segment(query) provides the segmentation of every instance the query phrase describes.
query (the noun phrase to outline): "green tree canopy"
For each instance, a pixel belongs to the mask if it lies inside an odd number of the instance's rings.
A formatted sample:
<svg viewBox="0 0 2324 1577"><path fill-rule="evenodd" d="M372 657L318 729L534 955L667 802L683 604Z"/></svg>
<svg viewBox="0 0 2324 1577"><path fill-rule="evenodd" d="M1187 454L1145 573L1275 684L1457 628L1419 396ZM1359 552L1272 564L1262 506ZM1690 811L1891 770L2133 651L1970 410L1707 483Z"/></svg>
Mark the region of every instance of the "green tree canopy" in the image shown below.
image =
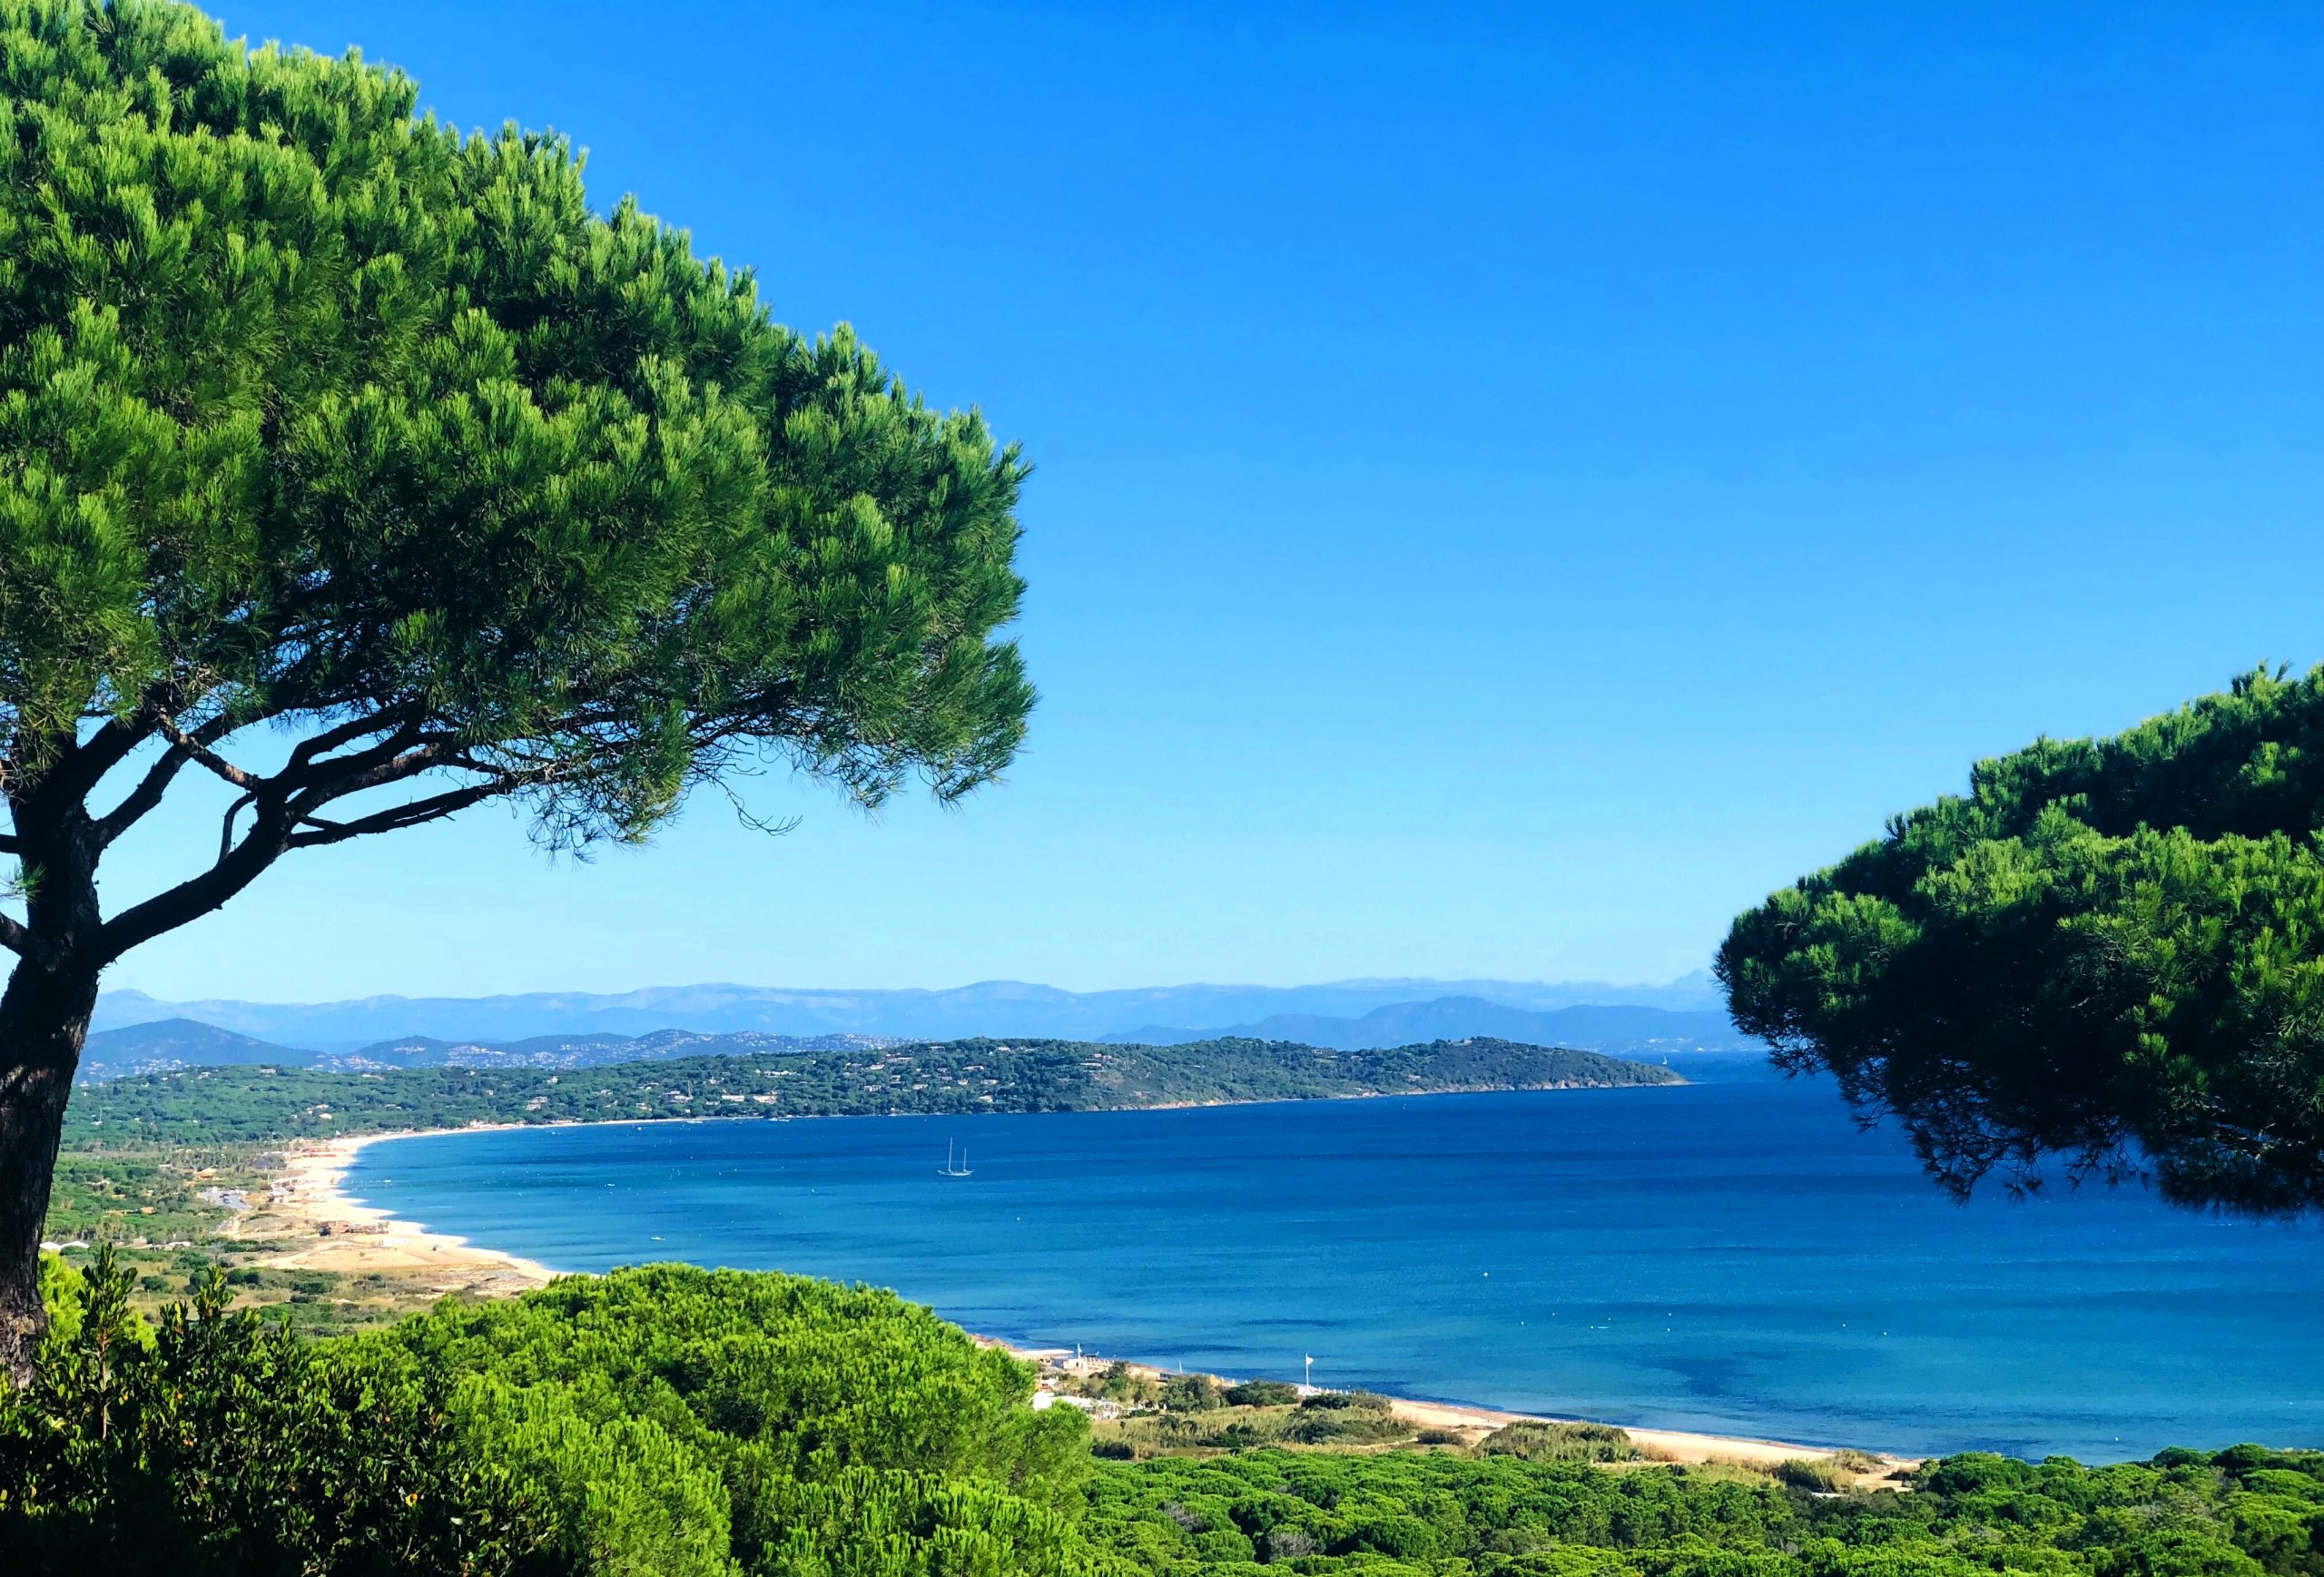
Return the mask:
<svg viewBox="0 0 2324 1577"><path fill-rule="evenodd" d="M1069 1407L1034 1411L1030 1369L889 1293L783 1276L661 1266L565 1280L517 1300L440 1306L383 1332L310 1344L248 1310L234 1312L214 1267L149 1331L128 1309L130 1276L105 1250L85 1277L71 1273L53 1292L73 1312L50 1328L34 1384L0 1391L0 1570L28 1572L396 1574L453 1577L1092 1577L1100 1568L1072 1527L1089 1460L1084 1416Z"/></svg>
<svg viewBox="0 0 2324 1577"><path fill-rule="evenodd" d="M2280 1215L2324 1207L2324 867L2317 841L2324 807L2324 667L2296 680L2265 670L2109 740L2044 741L1974 769L1970 791L1895 819L1885 836L1738 918L1716 965L1738 1026L1772 1042L1778 1061L1796 1070L1829 1069L1861 1109L1900 1116L1937 1178L1962 1194L1988 1175L2038 1185L2044 1158L2060 1158L2073 1175L2150 1176L2172 1202Z"/></svg>
<svg viewBox="0 0 2324 1577"><path fill-rule="evenodd" d="M409 827L497 797L519 802L552 845L641 838L694 786L766 762L800 767L874 803L917 774L947 800L985 784L1012 758L1032 699L1014 645L995 636L1019 606L1014 508L1025 468L972 414L941 415L915 399L844 330L813 342L773 321L749 276L708 261L631 202L594 211L568 142L514 129L468 136L418 113L414 83L361 60L241 46L190 6L125 0L0 0L0 771L23 918L0 912L0 943L20 955L0 1013L0 1348L20 1354L48 1159L100 970L133 946L222 904L289 852ZM186 784L216 795L222 822L177 884L101 908L96 870L112 843Z"/></svg>

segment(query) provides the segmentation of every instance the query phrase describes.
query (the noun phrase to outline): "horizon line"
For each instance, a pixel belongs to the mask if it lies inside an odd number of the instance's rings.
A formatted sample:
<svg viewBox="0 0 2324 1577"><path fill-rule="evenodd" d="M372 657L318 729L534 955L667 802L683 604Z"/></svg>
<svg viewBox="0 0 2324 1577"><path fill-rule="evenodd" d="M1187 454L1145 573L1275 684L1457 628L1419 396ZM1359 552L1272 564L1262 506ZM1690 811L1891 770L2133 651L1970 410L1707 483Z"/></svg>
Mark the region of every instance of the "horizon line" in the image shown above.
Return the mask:
<svg viewBox="0 0 2324 1577"><path fill-rule="evenodd" d="M477 1001L533 998L580 997L611 999L663 991L725 991L830 996L881 994L936 996L997 986L1018 986L1074 997L1190 990L1279 991L1357 987L1489 984L1570 990L1589 987L1624 991L1666 990L1710 976L1705 966L1663 981L1617 981L1600 979L1528 979L1495 976L1353 976L1280 984L1251 981L1185 981L1172 983L1078 989L1010 977L992 977L949 986L815 986L759 985L725 981L651 984L615 990L552 988L468 993L447 992L419 994L388 991L338 998L292 1000L228 996L182 997L162 995L135 985L100 989L100 997L135 997L164 1003L231 1002L287 1007L323 1007L392 1001Z"/></svg>

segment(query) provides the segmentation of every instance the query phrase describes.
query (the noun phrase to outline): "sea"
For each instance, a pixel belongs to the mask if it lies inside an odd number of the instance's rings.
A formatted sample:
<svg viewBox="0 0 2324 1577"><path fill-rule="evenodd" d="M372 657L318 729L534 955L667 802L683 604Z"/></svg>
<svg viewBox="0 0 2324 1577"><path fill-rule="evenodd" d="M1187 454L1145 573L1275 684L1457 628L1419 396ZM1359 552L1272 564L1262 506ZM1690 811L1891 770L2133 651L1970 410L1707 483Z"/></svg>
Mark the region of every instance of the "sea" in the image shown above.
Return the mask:
<svg viewBox="0 0 2324 1577"><path fill-rule="evenodd" d="M2167 1445L2324 1445L2324 1228L2177 1211L2136 1188L2063 1187L2021 1200L1994 1188L1957 1205L1929 1183L1899 1130L1856 1125L1827 1080L1783 1079L1741 1053L1672 1058L1687 1086L1241 1105L1133 1112L648 1123L485 1131L384 1141L362 1149L347 1189L400 1217L574 1272L662 1260L803 1274L888 1286L979 1334L1236 1377L1268 1377L1622 1424L1924 1454L1976 1450L2102 1462L2144 1457ZM949 1148L969 1176L944 1176Z"/></svg>

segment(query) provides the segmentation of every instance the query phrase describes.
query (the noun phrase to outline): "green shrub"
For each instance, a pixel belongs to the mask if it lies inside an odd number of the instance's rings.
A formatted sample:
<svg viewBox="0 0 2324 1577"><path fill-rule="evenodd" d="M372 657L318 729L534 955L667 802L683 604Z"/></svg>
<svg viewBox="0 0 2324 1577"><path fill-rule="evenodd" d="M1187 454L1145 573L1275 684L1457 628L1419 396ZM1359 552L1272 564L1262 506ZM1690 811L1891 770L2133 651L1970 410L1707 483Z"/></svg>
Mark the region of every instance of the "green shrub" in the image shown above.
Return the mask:
<svg viewBox="0 0 2324 1577"><path fill-rule="evenodd" d="M54 1252L44 1252L39 1262L38 1286L49 1326L48 1340L53 1345L69 1344L77 1334L85 1303L87 1284L84 1273L71 1266ZM100 1249L100 1263L109 1263L107 1249Z"/></svg>
<svg viewBox="0 0 2324 1577"><path fill-rule="evenodd" d="M1300 1401L1298 1388L1289 1383L1265 1379L1245 1381L1228 1387L1224 1393L1224 1399L1229 1405L1253 1407L1289 1405Z"/></svg>
<svg viewBox="0 0 2324 1577"><path fill-rule="evenodd" d="M1371 1444L1405 1438L1409 1432L1406 1427L1382 1412L1352 1406L1321 1411L1300 1409L1290 1415L1281 1436L1288 1443L1313 1445L1337 1444Z"/></svg>
<svg viewBox="0 0 2324 1577"><path fill-rule="evenodd" d="M748 1571L791 1571L767 1565L803 1504L834 1527L849 1526L848 1496L864 1526L893 1526L892 1506L910 1503L929 1550L984 1541L1003 1524L1024 1533L1026 1572L1048 1571L1049 1524L1019 1511L1071 1504L1089 1463L1087 1421L1076 1408L1030 1409L1031 1369L889 1293L785 1276L657 1265L597 1277L569 1277L515 1301L442 1305L428 1315L355 1342L392 1346L433 1372L566 1391L576 1416L601 1428L621 1419L652 1423L661 1436L625 1436L677 1477L705 1473L724 1498L731 1555ZM647 1496L635 1503L646 1526L696 1527L700 1517L677 1518ZM832 1562L870 1558L871 1544L829 1550ZM598 1448L575 1432L570 1448L587 1455Z"/></svg>
<svg viewBox="0 0 2324 1577"><path fill-rule="evenodd" d="M73 1310L56 1318L34 1389L0 1401L0 1571L335 1574L716 1577L930 1577L950 1572L1065 1577L1084 1571L1068 1510L1090 1464L1085 1419L1074 1410L1032 1411L1030 1370L891 1295L786 1277L660 1267L566 1281L507 1303L445 1305L383 1332L313 1342L227 1306L225 1277L212 1271L192 1308L175 1305L149 1342L125 1304L131 1282L106 1250L85 1277L57 1268L48 1281Z"/></svg>
<svg viewBox="0 0 2324 1577"><path fill-rule="evenodd" d="M493 1376L471 1376L459 1389L458 1409L476 1456L501 1464L540 1498L554 1529L553 1559L561 1569L576 1572L651 1572L659 1577L730 1577L734 1565L727 1490L712 1464L681 1445L652 1418L591 1418L575 1391L554 1384L517 1388Z"/></svg>
<svg viewBox="0 0 2324 1577"><path fill-rule="evenodd" d="M1838 1464L1830 1459L1787 1459L1776 1464L1771 1473L1777 1481L1792 1487L1820 1493L1835 1492L1846 1486L1846 1474Z"/></svg>
<svg viewBox="0 0 2324 1577"><path fill-rule="evenodd" d="M1482 1455L1512 1457L1529 1461L1597 1463L1638 1461L1640 1454L1625 1430L1599 1424L1521 1420L1499 1428L1478 1444Z"/></svg>
<svg viewBox="0 0 2324 1577"><path fill-rule="evenodd" d="M22 1571L102 1572L115 1577L182 1572L389 1572L425 1577L507 1572L542 1546L547 1531L521 1486L499 1465L474 1454L448 1411L441 1381L381 1355L302 1343L283 1328L227 1309L222 1276L206 1276L192 1305L172 1305L152 1331L127 1308L131 1280L106 1247L72 1291L73 1316L51 1326L33 1386L0 1395L0 1550L20 1553Z"/></svg>
<svg viewBox="0 0 2324 1577"><path fill-rule="evenodd" d="M1224 1405L1217 1382L1206 1375L1191 1374L1173 1376L1163 1384L1159 1398L1161 1406L1169 1411L1187 1413L1212 1411Z"/></svg>

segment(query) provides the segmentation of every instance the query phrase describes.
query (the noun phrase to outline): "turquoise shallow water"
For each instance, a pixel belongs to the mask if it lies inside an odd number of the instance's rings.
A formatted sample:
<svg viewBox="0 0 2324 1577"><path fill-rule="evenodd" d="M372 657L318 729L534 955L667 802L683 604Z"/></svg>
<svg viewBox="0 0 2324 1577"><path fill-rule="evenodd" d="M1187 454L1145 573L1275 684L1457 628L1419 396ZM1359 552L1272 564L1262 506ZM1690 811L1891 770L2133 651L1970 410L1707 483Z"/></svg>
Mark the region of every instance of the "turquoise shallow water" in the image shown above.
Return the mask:
<svg viewBox="0 0 2324 1577"><path fill-rule="evenodd" d="M576 1271L659 1259L791 1271L889 1286L977 1331L1230 1374L1295 1378L1312 1353L1316 1382L1614 1421L1925 1453L1973 1448L2104 1460L2245 1440L2324 1446L2324 1231L2189 1217L2130 1190L1951 1205L1925 1182L1897 1133L1857 1131L1826 1084L1771 1081L1734 1062L1709 1062L1706 1081L1678 1089L1444 1097L1124 1113L636 1125L501 1131L389 1141L363 1150L350 1191L405 1217ZM970 1147L972 1178L939 1176L948 1139Z"/></svg>

